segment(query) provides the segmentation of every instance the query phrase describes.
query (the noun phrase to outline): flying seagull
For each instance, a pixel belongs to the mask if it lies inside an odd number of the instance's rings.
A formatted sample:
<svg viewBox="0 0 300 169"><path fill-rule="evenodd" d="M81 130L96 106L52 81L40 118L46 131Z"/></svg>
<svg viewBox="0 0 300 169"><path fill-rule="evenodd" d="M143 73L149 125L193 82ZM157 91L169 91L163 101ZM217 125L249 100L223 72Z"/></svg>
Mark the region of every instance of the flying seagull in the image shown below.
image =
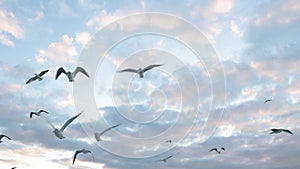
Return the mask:
<svg viewBox="0 0 300 169"><path fill-rule="evenodd" d="M44 78L41 77L49 71L48 69L43 71L42 70L39 74L35 74L35 76L29 79L26 83L27 84L33 81L38 80L40 81Z"/></svg>
<svg viewBox="0 0 300 169"><path fill-rule="evenodd" d="M100 137L106 132L114 128L119 126L120 125L122 124L118 124L116 125L115 125L106 129L100 133L96 132L95 135L95 139L98 141L102 141L102 139Z"/></svg>
<svg viewBox="0 0 300 169"><path fill-rule="evenodd" d="M162 66L164 64L153 64L155 65L150 65L142 69L143 68L135 69L130 68L121 70L118 72L131 72L139 74L139 77L142 78L144 77L144 73L147 71L156 67Z"/></svg>
<svg viewBox="0 0 300 169"><path fill-rule="evenodd" d="M263 102L265 103L273 101L271 100L273 99L268 99Z"/></svg>
<svg viewBox="0 0 300 169"><path fill-rule="evenodd" d="M57 137L61 139L66 138L63 136L63 132L66 127L81 114L83 113L81 111L80 113L66 121L63 126L59 129L55 128L55 126L46 118L45 118L47 121L51 126L54 130L53 132Z"/></svg>
<svg viewBox="0 0 300 169"><path fill-rule="evenodd" d="M13 167L10 169L16 169L18 167Z"/></svg>
<svg viewBox="0 0 300 169"><path fill-rule="evenodd" d="M277 129L273 128L269 130L272 131L268 134L277 134L283 132L289 133L289 134L293 135L293 134L290 130L284 129Z"/></svg>
<svg viewBox="0 0 300 169"><path fill-rule="evenodd" d="M171 145L172 141L173 140L168 140L164 142L166 143L170 143Z"/></svg>
<svg viewBox="0 0 300 169"><path fill-rule="evenodd" d="M48 114L50 113L44 110L40 110L37 112L32 112L30 113L30 117L31 119L33 115L40 116L41 113L43 112Z"/></svg>
<svg viewBox="0 0 300 169"><path fill-rule="evenodd" d="M82 149L81 150L77 150L74 155L72 165L74 165L74 163L78 154L81 153L85 154L90 153L92 157L94 162L95 162L94 157L91 151L90 150Z"/></svg>
<svg viewBox="0 0 300 169"><path fill-rule="evenodd" d="M68 71L67 73L64 68L60 67L57 71L55 79L56 81L57 79L61 74L62 73L63 73L68 77L69 81L69 82L73 82L75 78L75 76L78 75L76 74L80 72L87 76L89 79L89 76L87 72L81 67L76 67L76 69L72 72Z"/></svg>
<svg viewBox="0 0 300 169"><path fill-rule="evenodd" d="M216 151L219 155L221 152L222 149L224 151L226 150L224 149L226 148L222 147L221 146L221 150L220 150L216 149L218 148L213 148L210 150L209 151L209 152Z"/></svg>
<svg viewBox="0 0 300 169"><path fill-rule="evenodd" d="M168 162L166 161L174 156L172 155L169 156L163 159L159 160L156 161Z"/></svg>
<svg viewBox="0 0 300 169"><path fill-rule="evenodd" d="M0 143L4 142L2 140L3 136L4 137L10 140L11 140L11 138L3 134L1 134L0 137Z"/></svg>

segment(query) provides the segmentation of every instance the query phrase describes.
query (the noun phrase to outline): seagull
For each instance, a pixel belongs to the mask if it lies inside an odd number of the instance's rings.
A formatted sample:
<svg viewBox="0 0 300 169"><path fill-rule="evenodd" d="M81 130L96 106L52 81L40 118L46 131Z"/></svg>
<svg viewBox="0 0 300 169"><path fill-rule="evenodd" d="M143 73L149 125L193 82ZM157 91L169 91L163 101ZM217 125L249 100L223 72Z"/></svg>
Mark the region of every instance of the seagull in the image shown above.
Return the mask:
<svg viewBox="0 0 300 169"><path fill-rule="evenodd" d="M89 76L87 72L81 67L76 67L76 69L72 72L68 71L67 73L64 68L60 67L57 71L55 79L56 81L57 79L61 74L62 73L63 73L68 77L69 81L69 82L73 82L75 77L77 74L78 73L80 72L87 76L89 79Z"/></svg>
<svg viewBox="0 0 300 169"><path fill-rule="evenodd" d="M218 148L214 148L208 151L210 152L215 151L219 154L222 153L216 149Z"/></svg>
<svg viewBox="0 0 300 169"><path fill-rule="evenodd" d="M150 65L142 69L143 68L136 69L138 70L134 69L132 69L130 68L121 70L118 72L131 72L139 74L139 77L142 78L144 77L144 73L147 71L156 67L162 66L164 64L153 64L155 65Z"/></svg>
<svg viewBox="0 0 300 169"><path fill-rule="evenodd" d="M35 74L35 76L29 79L26 83L27 84L33 81L37 80L41 81L43 78L41 77L49 71L49 69L42 71L38 74Z"/></svg>
<svg viewBox="0 0 300 169"><path fill-rule="evenodd" d="M63 136L63 132L66 127L81 114L83 113L81 111L80 113L66 121L63 126L59 129L55 128L55 126L46 118L45 118L47 121L51 126L54 130L53 132L57 137L61 139L66 138Z"/></svg>
<svg viewBox="0 0 300 169"><path fill-rule="evenodd" d="M283 132L289 133L289 134L293 135L293 134L290 130L284 129L276 129L274 128L269 130L272 131L268 134L277 134Z"/></svg>
<svg viewBox="0 0 300 169"><path fill-rule="evenodd" d="M78 154L81 153L85 154L90 153L92 156L94 162L95 162L94 157L91 151L90 150L82 149L81 150L77 150L74 155L72 165L74 165L74 163Z"/></svg>
<svg viewBox="0 0 300 169"><path fill-rule="evenodd" d="M48 114L50 113L44 110L40 110L37 112L32 112L30 113L30 117L31 119L33 115L40 116L41 113L43 112Z"/></svg>
<svg viewBox="0 0 300 169"><path fill-rule="evenodd" d="M10 169L16 169L18 167L13 167Z"/></svg>
<svg viewBox="0 0 300 169"><path fill-rule="evenodd" d="M11 140L11 138L3 134L1 134L0 137L0 143L4 142L2 140L3 137L5 137L10 140Z"/></svg>
<svg viewBox="0 0 300 169"><path fill-rule="evenodd" d="M271 100L273 99L268 99L263 102L265 103L273 101Z"/></svg>
<svg viewBox="0 0 300 169"><path fill-rule="evenodd" d="M102 141L102 139L100 137L106 132L114 128L119 126L120 125L121 125L121 123L113 126L106 129L100 133L96 132L95 135L95 139L98 141Z"/></svg>
<svg viewBox="0 0 300 169"><path fill-rule="evenodd" d="M172 141L173 140L168 140L164 142L166 143L170 143L171 145Z"/></svg>
<svg viewBox="0 0 300 169"><path fill-rule="evenodd" d="M166 161L174 156L172 155L169 156L163 159L159 160L156 161L168 162Z"/></svg>
<svg viewBox="0 0 300 169"><path fill-rule="evenodd" d="M223 147L221 147L221 150L225 151L225 148Z"/></svg>

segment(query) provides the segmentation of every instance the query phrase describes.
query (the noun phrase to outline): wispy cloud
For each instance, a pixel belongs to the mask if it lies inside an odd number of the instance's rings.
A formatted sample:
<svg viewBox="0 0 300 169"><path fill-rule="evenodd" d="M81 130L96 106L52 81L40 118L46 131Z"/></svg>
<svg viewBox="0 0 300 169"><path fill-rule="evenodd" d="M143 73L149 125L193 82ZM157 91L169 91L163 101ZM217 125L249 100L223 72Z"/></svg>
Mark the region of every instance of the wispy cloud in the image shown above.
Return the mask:
<svg viewBox="0 0 300 169"><path fill-rule="evenodd" d="M19 20L15 17L14 13L10 11L3 8L0 8L0 26L1 24L0 31L0 43L10 46L15 46L14 42L12 41L10 36L11 36L18 39L24 38L25 33L23 29L20 24Z"/></svg>

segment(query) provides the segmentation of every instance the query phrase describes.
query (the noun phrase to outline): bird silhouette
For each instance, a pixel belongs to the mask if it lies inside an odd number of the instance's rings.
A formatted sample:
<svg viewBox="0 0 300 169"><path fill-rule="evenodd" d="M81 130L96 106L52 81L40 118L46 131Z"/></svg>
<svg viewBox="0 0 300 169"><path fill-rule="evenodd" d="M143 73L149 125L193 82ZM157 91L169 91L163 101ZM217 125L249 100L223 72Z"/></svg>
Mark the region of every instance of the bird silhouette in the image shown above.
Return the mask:
<svg viewBox="0 0 300 169"><path fill-rule="evenodd" d="M69 81L69 82L73 82L75 78L76 75L80 72L87 76L89 79L89 76L87 72L81 67L76 67L76 68L73 72L67 71L69 72L65 71L66 70L62 67L60 67L57 71L55 78L56 81L58 77L63 73L68 77Z"/></svg>
<svg viewBox="0 0 300 169"><path fill-rule="evenodd" d="M165 143L170 143L171 145L172 141L173 140L166 140Z"/></svg>
<svg viewBox="0 0 300 169"><path fill-rule="evenodd" d="M47 114L48 114L50 113L44 110L40 110L37 112L30 112L30 117L31 119L33 115L40 116L41 113L43 112Z"/></svg>
<svg viewBox="0 0 300 169"><path fill-rule="evenodd" d="M91 151L90 150L82 149L81 150L77 150L74 155L73 158L72 166L73 165L74 165L77 155L81 153L85 154L90 153L92 157L94 162L95 162L94 157Z"/></svg>
<svg viewBox="0 0 300 169"><path fill-rule="evenodd" d="M28 84L36 80L42 81L40 80L44 79L41 77L49 71L50 70L43 70L45 71L41 71L39 74L35 74L35 76L30 78L26 83L27 84Z"/></svg>
<svg viewBox="0 0 300 169"><path fill-rule="evenodd" d="M268 99L263 102L265 103L273 101L271 100L273 99Z"/></svg>
<svg viewBox="0 0 300 169"><path fill-rule="evenodd" d="M221 152L222 149L224 151L226 150L224 149L226 148L222 147L221 146L221 150L220 150L216 149L218 148L213 148L210 150L209 151L209 152L216 151L219 155Z"/></svg>
<svg viewBox="0 0 300 169"><path fill-rule="evenodd" d="M158 160L156 161L166 162L168 162L166 161L174 156L172 155L169 156L163 159Z"/></svg>
<svg viewBox="0 0 300 169"><path fill-rule="evenodd" d="M294 135L290 130L284 129L279 129L273 128L268 131L272 131L268 134L277 134L283 132L290 133L288 134Z"/></svg>
<svg viewBox="0 0 300 169"><path fill-rule="evenodd" d="M164 64L153 64L155 65L150 65L144 68L135 69L129 68L118 71L121 72L131 72L139 74L139 77L142 78L144 77L144 73L147 71L156 67L162 66Z"/></svg>

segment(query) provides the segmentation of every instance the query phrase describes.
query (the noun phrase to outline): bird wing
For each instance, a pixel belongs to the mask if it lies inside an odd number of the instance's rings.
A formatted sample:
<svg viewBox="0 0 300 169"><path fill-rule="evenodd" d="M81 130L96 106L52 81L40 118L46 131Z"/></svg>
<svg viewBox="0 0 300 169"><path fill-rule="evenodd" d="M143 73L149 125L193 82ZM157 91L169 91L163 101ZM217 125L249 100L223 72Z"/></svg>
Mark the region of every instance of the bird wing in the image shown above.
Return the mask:
<svg viewBox="0 0 300 169"><path fill-rule="evenodd" d="M38 78L39 77L35 76L31 78L25 83L27 84L38 79Z"/></svg>
<svg viewBox="0 0 300 169"><path fill-rule="evenodd" d="M80 112L80 113L66 121L63 126L62 126L60 130L62 131L74 120L83 112Z"/></svg>
<svg viewBox="0 0 300 169"><path fill-rule="evenodd" d="M34 112L30 112L30 118L32 118L33 114L37 114L36 115L38 114Z"/></svg>
<svg viewBox="0 0 300 169"><path fill-rule="evenodd" d="M145 72L153 68L158 67L164 65L162 64L153 64L155 65L150 65L144 68L143 71Z"/></svg>
<svg viewBox="0 0 300 169"><path fill-rule="evenodd" d="M39 111L39 112L43 112L48 114L50 113L42 109L40 110Z"/></svg>
<svg viewBox="0 0 300 169"><path fill-rule="evenodd" d="M63 69L65 68L60 67L57 71L55 78L55 81L61 74L62 73L67 74L67 72Z"/></svg>
<svg viewBox="0 0 300 169"><path fill-rule="evenodd" d="M225 148L223 147L220 148L224 151L225 151Z"/></svg>
<svg viewBox="0 0 300 169"><path fill-rule="evenodd" d="M4 137L8 138L7 139L11 140L11 138L3 134L0 135L0 140Z"/></svg>
<svg viewBox="0 0 300 169"><path fill-rule="evenodd" d="M290 130L284 129L283 130L283 131L288 133L292 135L294 135Z"/></svg>
<svg viewBox="0 0 300 169"><path fill-rule="evenodd" d="M11 138L5 135L3 136L5 137L10 140L11 140Z"/></svg>
<svg viewBox="0 0 300 169"><path fill-rule="evenodd" d="M94 162L95 162L94 156L92 152L90 150L89 152L91 155Z"/></svg>
<svg viewBox="0 0 300 169"><path fill-rule="evenodd" d="M41 71L39 74L39 76L43 76L45 74L50 70L48 68L47 70Z"/></svg>
<svg viewBox="0 0 300 169"><path fill-rule="evenodd" d="M120 126L118 125L122 125L120 124L122 123L118 124L108 128L104 130L100 133L95 133L96 140L98 141L102 140L99 138L106 132L114 128Z"/></svg>
<svg viewBox="0 0 300 169"><path fill-rule="evenodd" d="M74 73L74 77L75 77L77 73L81 72L82 73L88 77L89 77L88 73L81 67L76 67L75 71L72 73Z"/></svg>
<svg viewBox="0 0 300 169"><path fill-rule="evenodd" d="M209 152L213 151L217 151L217 148L212 148L214 149L209 150Z"/></svg>
<svg viewBox="0 0 300 169"><path fill-rule="evenodd" d="M81 153L83 151L81 150L77 150L74 155L73 158L72 166L73 164L74 166L75 159L76 161L77 154Z"/></svg>
<svg viewBox="0 0 300 169"><path fill-rule="evenodd" d="M271 99L267 99L267 101L266 99L264 103L271 102L273 100Z"/></svg>
<svg viewBox="0 0 300 169"><path fill-rule="evenodd" d="M166 158L164 159L167 160L173 157L173 155L171 155Z"/></svg>
<svg viewBox="0 0 300 169"><path fill-rule="evenodd" d="M126 69L124 69L117 72L129 72L138 73L138 70L129 68Z"/></svg>

